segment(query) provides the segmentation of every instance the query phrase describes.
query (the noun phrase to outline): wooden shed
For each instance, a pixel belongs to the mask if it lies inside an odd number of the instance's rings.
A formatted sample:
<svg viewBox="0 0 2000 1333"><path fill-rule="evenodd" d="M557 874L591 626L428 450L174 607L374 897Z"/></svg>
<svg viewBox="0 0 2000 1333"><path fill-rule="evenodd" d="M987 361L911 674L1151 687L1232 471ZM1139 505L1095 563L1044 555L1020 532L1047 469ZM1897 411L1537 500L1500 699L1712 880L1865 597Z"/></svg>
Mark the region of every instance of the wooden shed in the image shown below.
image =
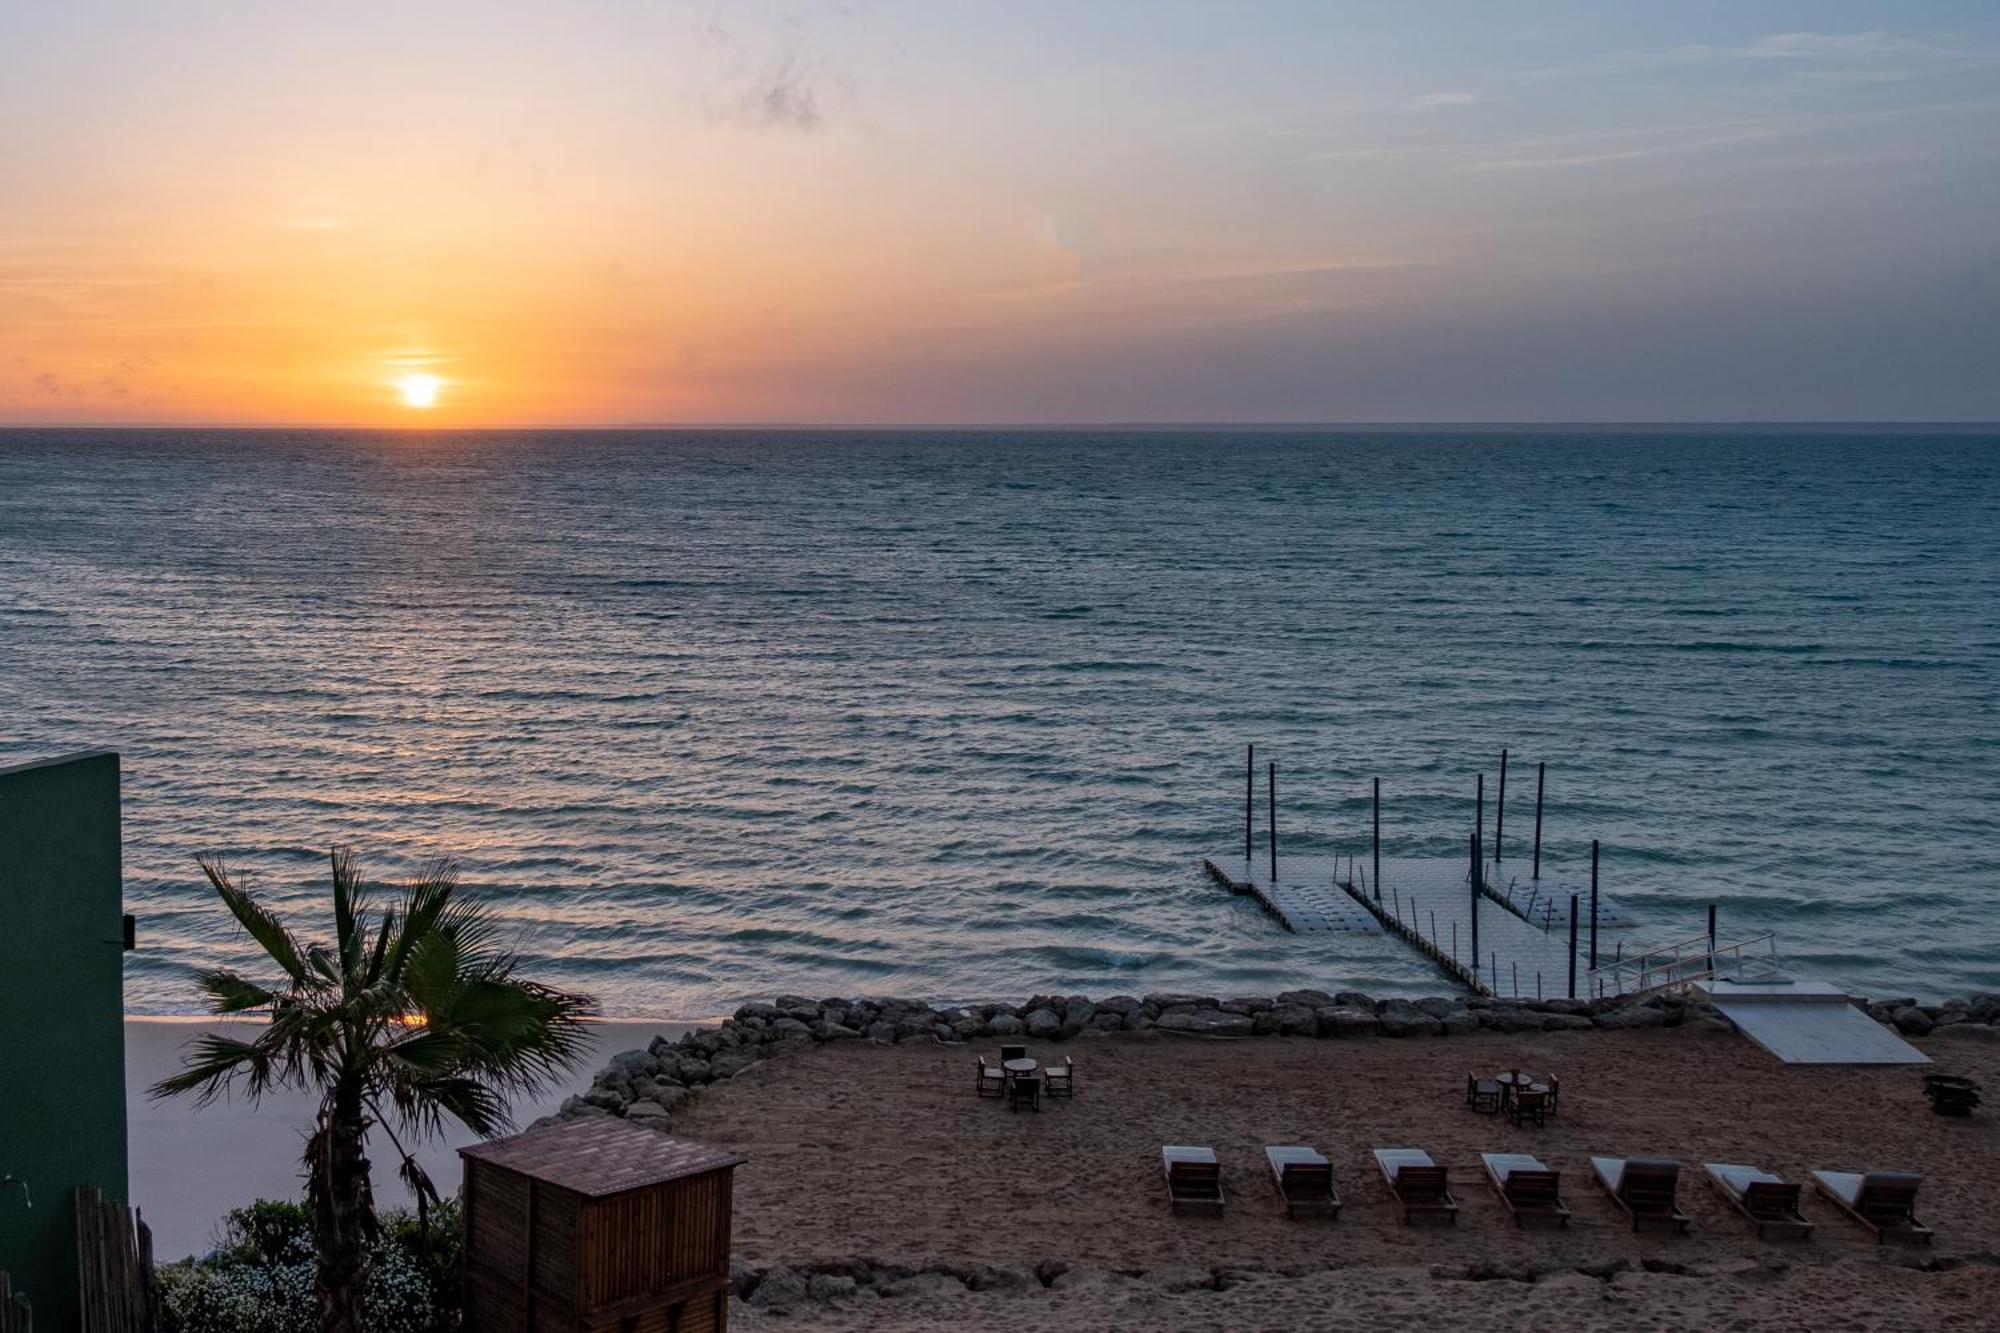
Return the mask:
<svg viewBox="0 0 2000 1333"><path fill-rule="evenodd" d="M466 1328L479 1333L719 1333L727 1327L733 1170L744 1159L711 1146L667 1136L618 1119L606 1117L565 1122L463 1148Z"/></svg>

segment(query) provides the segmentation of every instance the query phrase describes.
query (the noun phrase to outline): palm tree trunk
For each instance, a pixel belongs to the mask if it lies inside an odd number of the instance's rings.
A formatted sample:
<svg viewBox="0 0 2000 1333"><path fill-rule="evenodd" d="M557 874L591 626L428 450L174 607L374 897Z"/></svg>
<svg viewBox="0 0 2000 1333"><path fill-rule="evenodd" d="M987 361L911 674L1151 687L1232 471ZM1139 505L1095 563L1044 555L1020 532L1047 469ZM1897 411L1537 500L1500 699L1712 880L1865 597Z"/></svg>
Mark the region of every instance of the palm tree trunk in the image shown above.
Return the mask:
<svg viewBox="0 0 2000 1333"><path fill-rule="evenodd" d="M366 1125L359 1082L343 1078L334 1084L322 1109L319 1125L307 1148L308 1196L313 1220L320 1333L361 1333L361 1296L366 1274L366 1244L374 1225L368 1163L363 1147Z"/></svg>

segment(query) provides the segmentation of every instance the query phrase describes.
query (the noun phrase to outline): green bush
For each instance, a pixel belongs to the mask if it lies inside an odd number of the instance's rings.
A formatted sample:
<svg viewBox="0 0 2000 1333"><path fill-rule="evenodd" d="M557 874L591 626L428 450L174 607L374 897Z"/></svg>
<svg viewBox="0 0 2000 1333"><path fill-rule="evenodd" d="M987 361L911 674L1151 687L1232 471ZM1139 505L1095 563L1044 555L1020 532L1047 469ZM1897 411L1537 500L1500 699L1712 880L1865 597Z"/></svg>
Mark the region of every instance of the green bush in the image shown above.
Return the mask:
<svg viewBox="0 0 2000 1333"><path fill-rule="evenodd" d="M220 1228L218 1248L207 1257L161 1267L160 1280L167 1333L312 1333L317 1321L310 1217L303 1204L261 1199L229 1214ZM412 1213L402 1209L383 1214L381 1239L371 1250L363 1310L369 1333L444 1333L458 1327L462 1218L455 1202L432 1208L427 1231Z"/></svg>

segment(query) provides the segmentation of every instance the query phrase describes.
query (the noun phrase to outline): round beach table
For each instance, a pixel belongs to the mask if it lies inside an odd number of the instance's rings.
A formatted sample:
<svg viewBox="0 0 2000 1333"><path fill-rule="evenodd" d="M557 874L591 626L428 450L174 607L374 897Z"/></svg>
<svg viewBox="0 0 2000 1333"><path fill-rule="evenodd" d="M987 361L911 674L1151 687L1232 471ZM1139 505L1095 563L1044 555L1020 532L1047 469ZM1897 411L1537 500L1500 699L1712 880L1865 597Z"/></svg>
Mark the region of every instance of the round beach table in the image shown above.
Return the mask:
<svg viewBox="0 0 2000 1333"><path fill-rule="evenodd" d="M1033 1058L1022 1058L1004 1061L1002 1065L1003 1070L1010 1076L1031 1075L1035 1074L1039 1071L1038 1061Z"/></svg>
<svg viewBox="0 0 2000 1333"><path fill-rule="evenodd" d="M1547 1093L1549 1089L1547 1085L1534 1081L1531 1076L1521 1075L1517 1089L1515 1072L1509 1071L1497 1074L1494 1079L1503 1088L1503 1094L1511 1096L1514 1091L1523 1091Z"/></svg>

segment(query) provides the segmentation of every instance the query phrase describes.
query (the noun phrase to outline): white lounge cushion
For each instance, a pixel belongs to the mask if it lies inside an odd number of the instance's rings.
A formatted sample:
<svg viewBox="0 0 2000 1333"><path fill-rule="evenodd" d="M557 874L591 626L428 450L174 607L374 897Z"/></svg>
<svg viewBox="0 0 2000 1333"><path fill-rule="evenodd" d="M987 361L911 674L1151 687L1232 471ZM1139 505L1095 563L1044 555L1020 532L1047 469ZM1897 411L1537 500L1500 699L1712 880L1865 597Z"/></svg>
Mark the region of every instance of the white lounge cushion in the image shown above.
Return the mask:
<svg viewBox="0 0 2000 1333"><path fill-rule="evenodd" d="M1385 1148L1373 1150L1373 1156L1387 1179L1393 1183L1404 1166L1421 1167L1431 1167L1436 1164L1425 1150L1406 1148Z"/></svg>
<svg viewBox="0 0 2000 1333"><path fill-rule="evenodd" d="M1855 1204L1858 1199L1863 1177L1860 1173L1839 1172L1823 1170L1814 1170L1813 1175L1828 1191L1849 1205Z"/></svg>
<svg viewBox="0 0 2000 1333"><path fill-rule="evenodd" d="M1785 1184L1783 1178L1760 1168L1744 1165L1708 1163L1704 1165L1705 1171L1732 1195L1741 1198L1752 1183Z"/></svg>
<svg viewBox="0 0 2000 1333"><path fill-rule="evenodd" d="M1612 1192L1616 1193L1621 1190L1625 1172L1628 1167L1641 1167L1656 1168L1663 1172L1678 1174L1679 1163L1671 1159L1649 1159L1645 1158L1627 1159L1600 1157L1591 1157L1591 1162L1594 1171Z"/></svg>
<svg viewBox="0 0 2000 1333"><path fill-rule="evenodd" d="M1496 1153L1484 1153L1481 1158L1487 1168L1503 1185L1513 1171L1544 1172L1550 1170L1538 1158L1528 1154Z"/></svg>
<svg viewBox="0 0 2000 1333"><path fill-rule="evenodd" d="M1266 1158L1275 1174L1282 1176L1286 1168L1292 1166L1311 1166L1318 1167L1328 1165L1328 1159L1312 1147L1303 1145L1278 1145L1265 1147Z"/></svg>
<svg viewBox="0 0 2000 1333"><path fill-rule="evenodd" d="M1216 1164L1217 1159L1213 1150L1206 1147L1178 1145L1169 1145L1162 1148L1163 1167L1170 1173L1176 1164Z"/></svg>

